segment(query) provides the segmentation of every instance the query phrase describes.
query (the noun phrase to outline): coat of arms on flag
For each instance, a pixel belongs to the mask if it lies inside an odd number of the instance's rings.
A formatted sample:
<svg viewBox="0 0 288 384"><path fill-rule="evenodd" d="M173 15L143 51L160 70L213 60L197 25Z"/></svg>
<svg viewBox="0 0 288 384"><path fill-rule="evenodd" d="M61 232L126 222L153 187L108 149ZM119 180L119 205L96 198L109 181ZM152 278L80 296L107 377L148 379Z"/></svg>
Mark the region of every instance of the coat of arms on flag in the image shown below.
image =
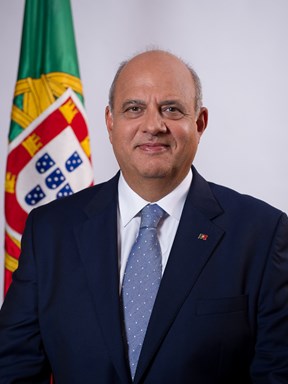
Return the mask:
<svg viewBox="0 0 288 384"><path fill-rule="evenodd" d="M90 150L85 113L82 104L72 90L70 88L10 143L8 150L6 181L5 189L6 193L5 199L6 203L6 248L8 252L6 263L6 267L11 270L15 270L15 263L19 253L17 245L20 241L28 213L33 208L58 198L62 198L89 186L93 183L93 172L90 159Z"/></svg>

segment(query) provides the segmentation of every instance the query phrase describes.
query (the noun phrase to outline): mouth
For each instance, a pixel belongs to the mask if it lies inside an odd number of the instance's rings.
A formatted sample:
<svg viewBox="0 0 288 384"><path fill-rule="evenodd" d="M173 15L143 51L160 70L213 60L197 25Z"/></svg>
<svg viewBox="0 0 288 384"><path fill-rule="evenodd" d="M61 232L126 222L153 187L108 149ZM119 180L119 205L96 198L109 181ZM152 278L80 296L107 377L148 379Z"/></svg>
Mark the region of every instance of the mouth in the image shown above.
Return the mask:
<svg viewBox="0 0 288 384"><path fill-rule="evenodd" d="M162 143L144 143L143 144L139 144L136 148L146 153L156 154L165 152L166 151L170 148L170 146L166 144Z"/></svg>

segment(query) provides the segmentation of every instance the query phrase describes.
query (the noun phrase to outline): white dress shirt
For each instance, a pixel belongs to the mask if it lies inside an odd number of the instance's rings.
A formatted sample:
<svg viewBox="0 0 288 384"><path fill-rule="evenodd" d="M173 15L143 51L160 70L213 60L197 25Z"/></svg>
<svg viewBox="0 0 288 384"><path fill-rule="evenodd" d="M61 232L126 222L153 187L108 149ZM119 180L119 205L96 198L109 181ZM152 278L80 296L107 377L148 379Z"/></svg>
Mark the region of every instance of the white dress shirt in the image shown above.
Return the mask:
<svg viewBox="0 0 288 384"><path fill-rule="evenodd" d="M146 205L150 203L142 198L129 187L121 172L118 187L118 247L120 279L120 291L127 261L130 251L136 239L140 225L140 212ZM157 203L168 215L158 228L158 236L162 254L162 275L166 266L170 252L180 220L183 208L192 180L192 169L183 181L170 193L158 201L152 203Z"/></svg>

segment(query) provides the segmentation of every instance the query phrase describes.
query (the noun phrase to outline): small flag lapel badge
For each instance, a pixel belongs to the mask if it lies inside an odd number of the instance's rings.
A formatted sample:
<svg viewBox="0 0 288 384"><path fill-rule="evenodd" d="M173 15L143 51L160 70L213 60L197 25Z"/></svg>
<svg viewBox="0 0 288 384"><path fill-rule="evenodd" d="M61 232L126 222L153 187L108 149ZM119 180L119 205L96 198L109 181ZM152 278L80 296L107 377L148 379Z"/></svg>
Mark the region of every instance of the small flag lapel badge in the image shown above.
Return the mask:
<svg viewBox="0 0 288 384"><path fill-rule="evenodd" d="M208 235L206 234L200 233L198 237L198 239L202 240L206 240L205 241L208 239Z"/></svg>

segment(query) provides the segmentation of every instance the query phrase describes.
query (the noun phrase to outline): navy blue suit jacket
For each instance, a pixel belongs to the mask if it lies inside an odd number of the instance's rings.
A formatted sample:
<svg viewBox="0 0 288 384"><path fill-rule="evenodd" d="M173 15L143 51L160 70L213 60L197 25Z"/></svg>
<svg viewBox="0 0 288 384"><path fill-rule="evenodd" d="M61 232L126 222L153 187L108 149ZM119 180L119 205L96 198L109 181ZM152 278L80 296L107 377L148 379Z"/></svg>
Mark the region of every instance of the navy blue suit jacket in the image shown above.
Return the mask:
<svg viewBox="0 0 288 384"><path fill-rule="evenodd" d="M288 383L288 222L285 214L258 200L205 181L195 170L193 180L154 307L136 372L135 383L156 384L209 384ZM117 250L117 176L109 181L34 210L29 216L22 244L20 263L0 314L0 383L49 383L49 377L52 369L57 384L130 384L119 297L119 274Z"/></svg>

